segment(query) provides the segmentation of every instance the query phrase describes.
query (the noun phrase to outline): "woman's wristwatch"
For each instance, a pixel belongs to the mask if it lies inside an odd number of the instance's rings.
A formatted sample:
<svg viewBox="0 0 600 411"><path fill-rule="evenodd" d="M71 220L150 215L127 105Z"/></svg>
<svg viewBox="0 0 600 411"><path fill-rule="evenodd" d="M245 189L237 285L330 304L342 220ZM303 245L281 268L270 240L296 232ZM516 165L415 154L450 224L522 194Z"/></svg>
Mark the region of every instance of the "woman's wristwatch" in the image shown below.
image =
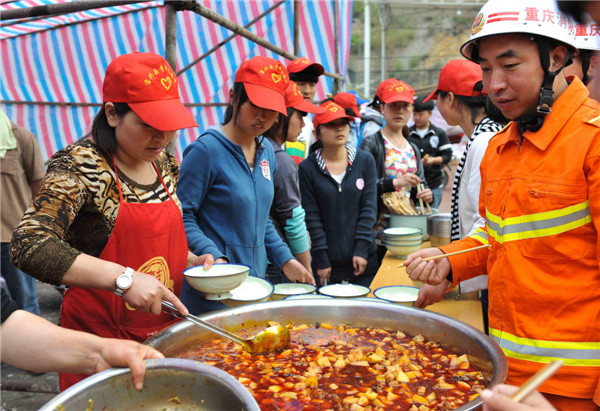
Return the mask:
<svg viewBox="0 0 600 411"><path fill-rule="evenodd" d="M124 272L117 277L116 282L116 288L113 293L121 298L125 292L132 286L133 280L133 275L134 271L131 267L127 267Z"/></svg>

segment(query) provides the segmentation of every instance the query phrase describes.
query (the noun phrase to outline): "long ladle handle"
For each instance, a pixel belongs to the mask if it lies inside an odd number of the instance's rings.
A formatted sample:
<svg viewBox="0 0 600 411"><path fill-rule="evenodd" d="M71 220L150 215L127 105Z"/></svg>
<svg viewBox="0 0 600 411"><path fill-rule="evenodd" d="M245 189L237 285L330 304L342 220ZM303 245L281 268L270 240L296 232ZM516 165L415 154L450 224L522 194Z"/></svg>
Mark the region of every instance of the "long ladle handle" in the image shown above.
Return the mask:
<svg viewBox="0 0 600 411"><path fill-rule="evenodd" d="M195 316L190 314L186 316L182 314L173 304L167 301L163 300L161 302L163 308L162 310L166 313L176 317L185 319L201 327L206 328L215 333L225 338L230 339L242 345L242 346L246 346L247 342L238 336L223 329L210 323Z"/></svg>

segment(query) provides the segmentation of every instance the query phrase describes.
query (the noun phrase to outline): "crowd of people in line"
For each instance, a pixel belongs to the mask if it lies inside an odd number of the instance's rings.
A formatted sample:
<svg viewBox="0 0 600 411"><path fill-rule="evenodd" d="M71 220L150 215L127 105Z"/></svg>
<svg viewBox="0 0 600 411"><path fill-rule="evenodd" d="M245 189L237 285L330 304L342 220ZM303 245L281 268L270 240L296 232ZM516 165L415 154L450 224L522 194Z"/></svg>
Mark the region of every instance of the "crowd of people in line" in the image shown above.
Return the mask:
<svg viewBox="0 0 600 411"><path fill-rule="evenodd" d="M473 22L470 39L460 50L465 59L450 60L442 69L436 89L427 96L416 96L413 87L394 77L380 83L371 101L362 100L356 93L341 92L315 105L313 101L323 66L302 57L287 64L259 55L244 61L237 70L222 123L209 126L183 153L181 164L164 149L180 129L199 126L180 100L176 75L161 55L135 52L116 57L107 67L102 91L103 103L92 124L91 137L54 153L44 174L29 135L2 115L2 185L13 191L2 195L2 275L8 250L18 277L66 287L59 322L74 349L65 359L42 362L34 370L59 369L61 391L108 365L131 365L137 388L141 387L144 358L159 358L162 354L138 344L176 320L161 311L161 300L169 301L185 315L225 308L219 301L209 301L186 282L182 271L191 266L233 262L250 265L251 275L279 282L371 284L386 252L381 236L390 221L380 196L396 191L436 207L441 202L443 165L451 160L452 146L445 131L430 123L435 104L448 125L461 127L467 139L452 185L452 244L418 251L406 259L407 272L413 280L424 282L415 305L422 308L441 300L449 289L460 285L463 292L480 291L489 322L489 335L505 350L509 365L508 384L521 385L550 359L563 358L566 365L550 379L528 400L531 407L564 409L595 410L600 402L600 279L597 254L597 178L600 154L600 104L594 101L596 56L573 41L572 22L549 1L489 0ZM16 308L30 309L22 299L33 291L24 285L9 290L19 305L14 304L2 288L2 359L32 369L23 353L21 321L43 329L51 342L62 332ZM507 406L513 387L501 386L481 394L490 410ZM5 198L24 191L22 215L5 224ZM488 249L427 261L423 258L467 249L489 243ZM13 170L25 151L27 167ZM503 13L516 13L516 19L493 19ZM19 186L4 183L19 174ZM85 354L96 362L78 361ZM49 343L44 351L60 349ZM524 24L536 16L537 24Z"/></svg>

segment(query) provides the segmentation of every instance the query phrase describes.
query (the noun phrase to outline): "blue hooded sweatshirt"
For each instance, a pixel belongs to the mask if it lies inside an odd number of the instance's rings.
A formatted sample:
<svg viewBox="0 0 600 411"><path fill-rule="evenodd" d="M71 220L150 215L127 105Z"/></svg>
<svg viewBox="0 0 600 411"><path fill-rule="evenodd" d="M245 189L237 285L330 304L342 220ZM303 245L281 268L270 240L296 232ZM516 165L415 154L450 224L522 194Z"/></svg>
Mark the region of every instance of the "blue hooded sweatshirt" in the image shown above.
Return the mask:
<svg viewBox="0 0 600 411"><path fill-rule="evenodd" d="M269 213L274 194L273 179L276 163L272 146L266 140L258 147L253 170L249 167L241 147L228 139L219 128L210 128L184 150L177 192L183 208L183 217L189 248L196 255L211 254L217 259L223 257L233 262L251 266L250 275L264 278L268 260L279 267L294 257L278 234L269 218ZM181 299L191 312L197 313L208 310L201 302L204 298L203 294L195 290L185 281L183 285Z"/></svg>

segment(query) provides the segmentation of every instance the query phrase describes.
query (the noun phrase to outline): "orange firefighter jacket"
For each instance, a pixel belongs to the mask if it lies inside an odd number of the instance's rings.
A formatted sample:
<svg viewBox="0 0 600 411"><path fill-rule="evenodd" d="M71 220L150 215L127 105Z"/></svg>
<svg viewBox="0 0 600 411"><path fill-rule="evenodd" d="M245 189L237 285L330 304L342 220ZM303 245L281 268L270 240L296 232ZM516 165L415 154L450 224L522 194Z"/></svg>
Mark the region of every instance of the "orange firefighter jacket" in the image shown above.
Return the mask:
<svg viewBox="0 0 600 411"><path fill-rule="evenodd" d="M472 235L442 248L445 253L489 243L491 248L450 257L454 284L481 274L488 274L490 337L498 343L508 358L509 372L507 383L522 385L527 378L553 359L561 358L566 364L539 388L542 392L576 398L592 398L598 388L600 371L600 273L599 269L600 189L600 104L588 98L588 91L578 79L574 80L555 102L541 129L536 132L525 132L522 140L515 123L511 123L491 140L481 164L480 214L486 218L486 226Z"/></svg>

